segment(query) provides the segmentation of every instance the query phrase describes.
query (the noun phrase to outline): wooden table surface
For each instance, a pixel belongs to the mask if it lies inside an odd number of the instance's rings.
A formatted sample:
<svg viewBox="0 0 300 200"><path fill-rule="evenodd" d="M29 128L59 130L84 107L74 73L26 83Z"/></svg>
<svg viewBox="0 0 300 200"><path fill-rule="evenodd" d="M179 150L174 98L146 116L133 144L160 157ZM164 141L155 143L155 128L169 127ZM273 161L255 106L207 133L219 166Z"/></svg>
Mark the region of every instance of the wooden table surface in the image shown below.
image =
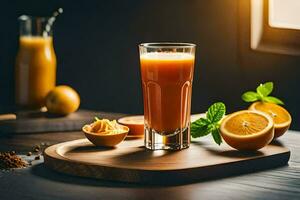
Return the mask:
<svg viewBox="0 0 300 200"><path fill-rule="evenodd" d="M260 199L285 200L300 199L300 132L294 131L288 131L279 141L291 150L291 157L288 165L283 167L249 174L215 180L204 181L185 185L159 185L159 186L110 182L84 178L80 178L61 174L46 168L43 164L43 160L38 161L31 167L10 171L0 171L0 200L13 199L45 199L49 200L58 199L111 199L173 199L231 199ZM8 134L0 136L0 151L5 151L14 150L19 154L26 154L35 145L45 142L52 144L85 137L81 132L63 132L61 133L41 133L13 135Z"/></svg>

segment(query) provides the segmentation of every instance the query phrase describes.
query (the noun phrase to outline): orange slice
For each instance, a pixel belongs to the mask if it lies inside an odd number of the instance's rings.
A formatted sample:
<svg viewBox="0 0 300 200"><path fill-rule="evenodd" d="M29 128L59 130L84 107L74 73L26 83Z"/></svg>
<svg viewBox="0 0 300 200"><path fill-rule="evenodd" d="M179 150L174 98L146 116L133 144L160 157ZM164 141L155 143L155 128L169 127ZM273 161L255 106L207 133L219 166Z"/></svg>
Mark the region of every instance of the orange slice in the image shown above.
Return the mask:
<svg viewBox="0 0 300 200"><path fill-rule="evenodd" d="M220 128L220 132L223 138L228 145L236 149L241 150L257 150L265 146L271 142L274 136L274 125L273 121L271 117L265 113L257 111L243 110L229 115L223 119Z"/></svg>
<svg viewBox="0 0 300 200"><path fill-rule="evenodd" d="M289 128L292 120L291 116L287 110L282 107L278 105L273 103L259 102L255 102L248 108L251 110L257 110L266 113L272 117L274 121L274 125L275 129L274 138L277 138L284 134Z"/></svg>
<svg viewBox="0 0 300 200"><path fill-rule="evenodd" d="M129 116L118 119L118 123L129 127L130 131L129 130L129 135L134 136L143 136L144 132L144 116L142 115L137 115L135 116Z"/></svg>

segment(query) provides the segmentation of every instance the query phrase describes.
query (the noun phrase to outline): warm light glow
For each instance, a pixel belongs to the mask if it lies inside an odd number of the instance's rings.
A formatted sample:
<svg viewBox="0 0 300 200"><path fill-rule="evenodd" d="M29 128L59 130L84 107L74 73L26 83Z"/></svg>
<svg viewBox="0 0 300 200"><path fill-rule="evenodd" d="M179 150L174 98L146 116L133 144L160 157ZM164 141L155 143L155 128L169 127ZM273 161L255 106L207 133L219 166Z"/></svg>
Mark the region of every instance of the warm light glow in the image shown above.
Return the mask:
<svg viewBox="0 0 300 200"><path fill-rule="evenodd" d="M300 29L300 0L269 0L269 25L272 27L279 28L296 29Z"/></svg>
<svg viewBox="0 0 300 200"><path fill-rule="evenodd" d="M259 0L252 0L251 3L251 47L252 49L256 49L258 47L260 40L261 36L262 38L263 28L263 1Z"/></svg>

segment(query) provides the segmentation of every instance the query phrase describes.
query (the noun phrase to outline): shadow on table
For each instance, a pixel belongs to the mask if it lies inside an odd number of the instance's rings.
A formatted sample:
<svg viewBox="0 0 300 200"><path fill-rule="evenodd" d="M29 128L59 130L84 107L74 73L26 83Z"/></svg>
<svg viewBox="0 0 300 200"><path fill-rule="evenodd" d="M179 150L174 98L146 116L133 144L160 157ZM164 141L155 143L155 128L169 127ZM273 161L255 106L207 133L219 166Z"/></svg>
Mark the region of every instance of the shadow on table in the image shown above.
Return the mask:
<svg viewBox="0 0 300 200"><path fill-rule="evenodd" d="M270 144L270 145L281 146L281 147L284 146L282 142L278 140L273 140Z"/></svg>
<svg viewBox="0 0 300 200"><path fill-rule="evenodd" d="M109 151L114 149L117 147L103 147L91 145L92 146L80 146L73 149L72 150L71 152L74 153L85 153L99 151Z"/></svg>
<svg viewBox="0 0 300 200"><path fill-rule="evenodd" d="M213 149L207 148L207 152L208 151L213 154L218 156L234 158L249 158L253 157L262 156L264 155L264 153L260 151L244 151L232 150L220 151Z"/></svg>
<svg viewBox="0 0 300 200"><path fill-rule="evenodd" d="M255 151L244 151L232 149L225 149L227 150L221 149L215 148L215 147L210 145L206 145L197 141L198 142L193 142L194 145L202 148L204 146L205 149L212 154L217 156L235 158L248 158L260 156L263 156L264 154L263 152L259 150ZM280 141L276 140L274 140L268 145L278 146L283 147L284 146Z"/></svg>

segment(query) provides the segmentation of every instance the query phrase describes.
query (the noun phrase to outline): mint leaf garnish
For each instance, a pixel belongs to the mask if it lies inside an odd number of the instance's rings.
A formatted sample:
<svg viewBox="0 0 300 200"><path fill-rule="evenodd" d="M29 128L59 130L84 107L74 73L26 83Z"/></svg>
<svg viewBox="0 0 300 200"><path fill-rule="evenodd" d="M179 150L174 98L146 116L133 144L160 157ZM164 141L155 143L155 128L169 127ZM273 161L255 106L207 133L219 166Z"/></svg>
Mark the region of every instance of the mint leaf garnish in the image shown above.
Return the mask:
<svg viewBox="0 0 300 200"><path fill-rule="evenodd" d="M277 98L272 96L267 96L270 95L272 93L274 86L273 82L267 82L263 84L261 84L256 88L256 92L252 91L248 91L244 93L241 97L245 102L251 102L260 101L272 103L284 105L283 101Z"/></svg>
<svg viewBox="0 0 300 200"><path fill-rule="evenodd" d="M208 120L212 123L219 122L222 118L224 115L226 111L226 107L225 107L224 103L220 102L217 102L210 106L207 112L206 116Z"/></svg>
<svg viewBox="0 0 300 200"><path fill-rule="evenodd" d="M242 95L242 99L246 102L252 102L260 100L260 96L255 92L251 91L247 92L246 92Z"/></svg>
<svg viewBox="0 0 300 200"><path fill-rule="evenodd" d="M219 131L219 128L214 129L212 131L212 135L215 142L219 145L222 143L222 139Z"/></svg>
<svg viewBox="0 0 300 200"><path fill-rule="evenodd" d="M211 132L211 127L209 127L210 122L206 119L205 118L201 118L197 120L191 124L191 134L193 138L200 137L207 135Z"/></svg>
<svg viewBox="0 0 300 200"><path fill-rule="evenodd" d="M272 92L273 88L273 82L267 82L263 84L261 84L259 85L256 90L258 94L262 97L266 97L267 96Z"/></svg>
<svg viewBox="0 0 300 200"><path fill-rule="evenodd" d="M264 97L264 101L267 102L273 103L277 104L284 105L284 102L281 100L275 97L271 96L266 96L268 97Z"/></svg>
<svg viewBox="0 0 300 200"><path fill-rule="evenodd" d="M222 143L222 139L219 130L219 124L226 112L226 108L225 104L221 102L218 102L213 104L209 107L205 118L201 118L197 120L191 124L191 134L193 138L202 137L212 133L213 138L215 142L219 145Z"/></svg>

